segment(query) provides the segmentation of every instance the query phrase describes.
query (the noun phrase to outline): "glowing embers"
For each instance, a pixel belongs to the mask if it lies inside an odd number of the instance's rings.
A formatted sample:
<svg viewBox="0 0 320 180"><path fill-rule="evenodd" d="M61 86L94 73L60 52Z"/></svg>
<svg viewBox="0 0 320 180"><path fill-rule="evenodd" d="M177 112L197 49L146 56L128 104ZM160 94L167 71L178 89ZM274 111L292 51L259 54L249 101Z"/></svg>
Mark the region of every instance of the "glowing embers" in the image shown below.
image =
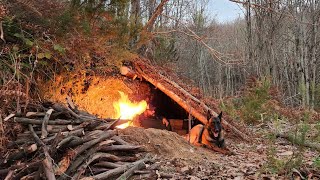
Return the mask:
<svg viewBox="0 0 320 180"><path fill-rule="evenodd" d="M118 91L121 97L120 98L118 101L113 103L116 113L116 117L118 117L123 120L132 120L138 115L142 114L147 108L147 102L144 100L143 100L139 102L131 102L126 94L120 91ZM129 126L133 122L131 121L128 122L117 126L117 128L122 129L123 129Z"/></svg>

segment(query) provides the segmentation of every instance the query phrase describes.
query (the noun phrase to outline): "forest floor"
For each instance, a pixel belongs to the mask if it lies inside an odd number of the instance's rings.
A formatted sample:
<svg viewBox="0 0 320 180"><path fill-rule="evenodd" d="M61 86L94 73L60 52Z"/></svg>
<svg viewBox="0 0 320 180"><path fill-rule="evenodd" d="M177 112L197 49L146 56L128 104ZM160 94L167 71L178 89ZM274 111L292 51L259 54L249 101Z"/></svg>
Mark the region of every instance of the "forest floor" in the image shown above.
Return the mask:
<svg viewBox="0 0 320 180"><path fill-rule="evenodd" d="M319 179L320 174L313 172L311 167L315 157L319 156L318 152L308 149L301 151L286 140L279 138L273 140L274 144L270 144L270 142L264 138L260 138L252 136L251 142L244 142L237 139L226 139L228 146L235 154L229 156L220 154L201 147L195 147L191 145L181 136L175 133L164 130L154 129L146 129L134 127L130 127L121 131L121 133L127 141L138 145L142 145L151 153L156 157L157 162L160 166L159 171L168 173L173 175L177 174L176 179L180 175L190 179L280 179L290 179L291 177L301 179L308 176L311 179ZM296 160L297 153L302 156L301 162L303 169L295 169L292 165ZM290 171L294 173L285 174ZM288 170L289 167L293 168Z"/></svg>

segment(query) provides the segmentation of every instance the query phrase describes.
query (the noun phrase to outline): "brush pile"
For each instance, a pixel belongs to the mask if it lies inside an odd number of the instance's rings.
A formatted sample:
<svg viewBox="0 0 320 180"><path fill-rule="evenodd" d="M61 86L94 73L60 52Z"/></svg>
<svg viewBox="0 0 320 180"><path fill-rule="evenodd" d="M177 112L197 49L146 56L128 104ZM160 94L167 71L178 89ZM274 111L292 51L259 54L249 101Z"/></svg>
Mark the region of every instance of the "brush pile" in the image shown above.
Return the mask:
<svg viewBox="0 0 320 180"><path fill-rule="evenodd" d="M69 179L127 179L143 170L145 178L155 175L151 165L153 161L148 154L145 153L143 147L129 144L118 136L118 130L114 128L121 123L119 120L107 119L99 119L87 113L80 111L69 101L68 106L60 104L52 104L43 109L43 112L28 112L23 117L15 115L10 116L5 119L8 123L17 123L22 125L24 131L17 135L14 141L9 142L7 146L8 150L5 156L0 158L0 179ZM122 119L121 122L127 122Z"/></svg>

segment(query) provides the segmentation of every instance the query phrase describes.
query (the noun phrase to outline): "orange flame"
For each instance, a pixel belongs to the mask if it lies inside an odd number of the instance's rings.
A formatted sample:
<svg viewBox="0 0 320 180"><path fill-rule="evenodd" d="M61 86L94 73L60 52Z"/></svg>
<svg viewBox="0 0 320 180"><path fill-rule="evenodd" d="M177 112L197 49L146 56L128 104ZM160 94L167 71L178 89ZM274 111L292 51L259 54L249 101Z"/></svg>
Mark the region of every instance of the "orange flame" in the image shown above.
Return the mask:
<svg viewBox="0 0 320 180"><path fill-rule="evenodd" d="M127 120L133 120L134 117L143 113L147 108L147 103L145 100L138 102L131 102L126 94L120 91L118 91L121 97L120 98L118 101L113 103L116 113L116 117L120 117L120 119ZM123 130L125 128L131 125L131 121L127 122L116 127Z"/></svg>

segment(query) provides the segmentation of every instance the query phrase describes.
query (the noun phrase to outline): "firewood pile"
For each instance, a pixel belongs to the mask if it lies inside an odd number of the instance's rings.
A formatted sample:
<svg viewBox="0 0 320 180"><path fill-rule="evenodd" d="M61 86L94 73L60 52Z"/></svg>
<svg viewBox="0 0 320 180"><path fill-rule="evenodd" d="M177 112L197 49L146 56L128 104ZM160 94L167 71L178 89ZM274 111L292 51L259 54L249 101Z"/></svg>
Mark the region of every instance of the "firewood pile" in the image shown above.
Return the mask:
<svg viewBox="0 0 320 180"><path fill-rule="evenodd" d="M6 156L0 158L0 179L82 179L127 179L138 173L142 174L146 177L154 175L155 171L152 169L154 160L144 151L143 147L130 144L122 139L115 127L125 120L103 119L97 118L87 113L80 111L69 101L69 105L65 106L61 104L53 104L42 112L28 112L23 117L14 115L7 118L7 122L20 124L24 127L24 131L18 134L14 141L9 142L7 146L8 150Z"/></svg>

